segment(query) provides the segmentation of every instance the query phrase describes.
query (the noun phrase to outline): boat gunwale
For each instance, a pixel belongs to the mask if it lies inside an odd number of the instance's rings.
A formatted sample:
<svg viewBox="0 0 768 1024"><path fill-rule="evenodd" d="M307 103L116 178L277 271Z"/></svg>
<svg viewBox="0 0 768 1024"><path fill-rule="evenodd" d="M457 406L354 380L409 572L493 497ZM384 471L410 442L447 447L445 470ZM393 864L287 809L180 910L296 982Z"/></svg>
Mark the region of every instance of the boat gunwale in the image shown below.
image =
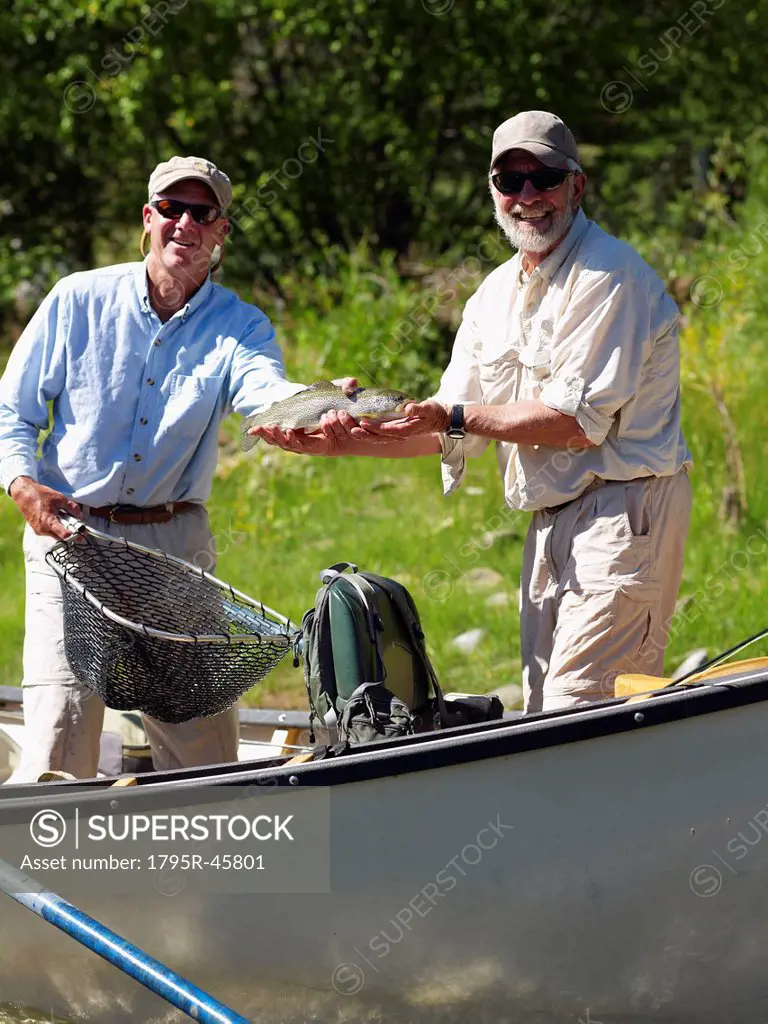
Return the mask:
<svg viewBox="0 0 768 1024"><path fill-rule="evenodd" d="M176 793L182 790L210 787L257 787L263 793L279 788L331 787L459 765L626 733L681 721L768 700L768 671L760 669L692 686L658 693L639 703L622 698L588 708L571 709L512 720L502 720L412 736L375 745L324 760L292 765L281 758L257 768L242 763L153 773L137 776L137 786L121 790L121 798ZM77 798L79 802L103 802L107 796L114 797L110 779L65 781L0 786L0 806L4 813L43 802L50 806Z"/></svg>

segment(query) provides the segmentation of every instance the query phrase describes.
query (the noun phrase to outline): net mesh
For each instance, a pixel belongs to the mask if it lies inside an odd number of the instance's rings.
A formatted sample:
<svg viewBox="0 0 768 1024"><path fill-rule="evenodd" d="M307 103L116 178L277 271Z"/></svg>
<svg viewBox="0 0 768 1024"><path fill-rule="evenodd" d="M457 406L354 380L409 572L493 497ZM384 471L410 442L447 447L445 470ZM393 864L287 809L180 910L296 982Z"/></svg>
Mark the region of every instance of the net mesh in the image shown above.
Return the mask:
<svg viewBox="0 0 768 1024"><path fill-rule="evenodd" d="M45 557L59 576L63 595L65 652L74 676L100 696L109 708L139 710L167 723L214 715L231 707L245 691L264 677L292 647L297 632L289 621L191 565L86 527L77 538L58 543ZM114 622L109 614L121 617L126 623Z"/></svg>

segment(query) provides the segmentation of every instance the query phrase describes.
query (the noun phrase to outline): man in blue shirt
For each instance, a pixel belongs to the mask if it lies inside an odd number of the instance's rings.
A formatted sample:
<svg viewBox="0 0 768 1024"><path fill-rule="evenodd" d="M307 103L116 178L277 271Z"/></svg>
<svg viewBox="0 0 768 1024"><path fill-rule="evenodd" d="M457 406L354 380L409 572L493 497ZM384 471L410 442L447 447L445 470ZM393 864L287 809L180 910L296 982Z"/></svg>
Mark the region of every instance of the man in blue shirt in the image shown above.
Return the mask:
<svg viewBox="0 0 768 1024"><path fill-rule="evenodd" d="M83 778L96 775L104 708L101 700L75 680L64 657L62 600L58 580L44 560L55 539L69 536L57 513L63 508L101 530L173 554L211 572L215 564L215 548L204 503L210 494L218 450L219 424L233 410L246 416L304 388L287 381L272 325L264 313L209 279L229 230L226 210L233 196L229 179L211 162L193 157L175 157L154 170L142 219L150 247L145 261L74 274L61 280L44 300L14 348L0 384L0 485L12 496L27 522L24 535L27 587L23 671L26 747L13 781L35 781L42 772L59 769ZM218 716L172 725L143 716L157 767L170 768L237 760L237 718L234 709ZM36 459L39 432L49 426L48 402L53 404L53 428Z"/></svg>

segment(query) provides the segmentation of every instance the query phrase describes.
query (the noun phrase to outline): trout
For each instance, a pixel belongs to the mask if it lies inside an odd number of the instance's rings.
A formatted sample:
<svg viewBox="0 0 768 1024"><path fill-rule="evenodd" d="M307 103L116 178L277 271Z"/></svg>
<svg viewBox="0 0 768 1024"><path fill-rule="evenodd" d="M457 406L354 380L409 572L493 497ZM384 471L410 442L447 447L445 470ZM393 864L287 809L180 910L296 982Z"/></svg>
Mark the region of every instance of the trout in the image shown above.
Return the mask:
<svg viewBox="0 0 768 1024"><path fill-rule="evenodd" d="M260 438L249 435L248 430L255 426L279 426L282 430L291 429L312 432L318 429L322 415L332 410L345 411L357 420L385 421L403 418L403 407L416 399L402 391L378 388L359 388L351 394L345 394L342 388L326 380L320 380L306 389L247 418L243 426L242 450L247 452L258 443Z"/></svg>

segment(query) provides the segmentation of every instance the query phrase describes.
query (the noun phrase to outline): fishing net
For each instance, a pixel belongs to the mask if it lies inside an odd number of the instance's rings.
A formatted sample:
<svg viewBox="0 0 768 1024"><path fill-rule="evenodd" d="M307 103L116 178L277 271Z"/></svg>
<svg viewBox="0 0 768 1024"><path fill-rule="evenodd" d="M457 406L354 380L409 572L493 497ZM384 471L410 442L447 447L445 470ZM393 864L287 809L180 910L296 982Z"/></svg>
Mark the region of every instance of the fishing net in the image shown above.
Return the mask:
<svg viewBox="0 0 768 1024"><path fill-rule="evenodd" d="M75 677L99 695L108 707L121 710L137 709L165 722L178 722L222 712L277 665L294 644L298 632L287 619L198 568L178 558L103 533L83 524L76 535L55 545L45 558L60 578L64 608L65 654Z"/></svg>

